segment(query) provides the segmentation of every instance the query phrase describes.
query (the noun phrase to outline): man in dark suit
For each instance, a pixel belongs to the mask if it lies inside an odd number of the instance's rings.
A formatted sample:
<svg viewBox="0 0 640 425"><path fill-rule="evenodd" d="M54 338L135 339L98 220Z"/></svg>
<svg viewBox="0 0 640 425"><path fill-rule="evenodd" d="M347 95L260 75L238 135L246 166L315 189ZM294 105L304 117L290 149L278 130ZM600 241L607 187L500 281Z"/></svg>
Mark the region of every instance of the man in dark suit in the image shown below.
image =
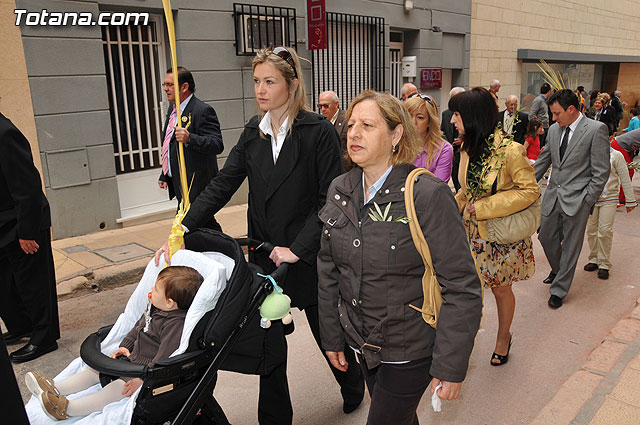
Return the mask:
<svg viewBox="0 0 640 425"><path fill-rule="evenodd" d="M162 170L158 183L160 187L169 191L169 198L177 197L178 201L182 201L182 193L180 181L178 143L183 143L187 178L187 183L191 187L189 196L191 203L206 186L210 180L218 174L217 155L221 153L224 148L218 119L214 109L194 96L195 88L195 83L191 72L182 67L178 67L178 73L181 121L181 127L177 127L177 118L175 104L175 92L172 69L168 70L163 83L163 88L171 105L168 111L163 133L163 141L161 155ZM222 229L212 215L202 227L218 230Z"/></svg>
<svg viewBox="0 0 640 425"><path fill-rule="evenodd" d="M611 105L615 111L616 115L615 116L615 124L614 133L619 128L619 123L622 119L624 115L624 107L627 105L626 102L621 101L620 97L622 96L622 92L619 90L615 90L612 94L611 101Z"/></svg>
<svg viewBox="0 0 640 425"><path fill-rule="evenodd" d="M610 161L608 133L606 125L598 121L589 119L579 112L579 99L572 90L564 89L552 94L547 101L556 123L549 128L547 143L534 165L537 181L542 178L551 165L553 169L542 202L542 215L539 238L551 267L551 273L543 282L551 285L548 305L554 309L561 307L572 283L576 265L582 247L587 221L590 213L604 188L610 173Z"/></svg>
<svg viewBox="0 0 640 425"><path fill-rule="evenodd" d="M3 399L0 403L0 407L3 412L3 420L5 423L19 425L29 425L29 423L23 403L19 387L18 387L13 368L9 359L4 339L0 337L0 376L2 376L3 388Z"/></svg>
<svg viewBox="0 0 640 425"><path fill-rule="evenodd" d="M337 95L334 91L326 91L320 94L318 102L318 107L321 114L332 123L338 134L341 143L343 170L345 172L349 171L353 166L353 164L347 155L347 116L346 111L339 108L339 99Z"/></svg>
<svg viewBox="0 0 640 425"><path fill-rule="evenodd" d="M452 173L451 175L455 190L459 190L461 186L459 182L458 175L460 159L460 149L461 139L456 128L451 122L451 118L453 114L448 108L442 112L441 129L445 138L453 147L454 152L453 159ZM461 87L454 87L449 94L450 98L451 98L460 93L465 91L465 89Z"/></svg>
<svg viewBox="0 0 640 425"><path fill-rule="evenodd" d="M509 95L505 102L506 109L500 112L499 117L502 124L502 127L506 134L512 135L514 140L519 143L524 145L526 131L529 121L527 113L518 111L518 101L517 97L513 95Z"/></svg>
<svg viewBox="0 0 640 425"><path fill-rule="evenodd" d="M58 348L56 341L60 337L55 274L50 238L51 222L49 204L43 192L40 176L34 164L30 146L26 138L4 115L0 114L0 215L0 315L8 331L2 337L7 344L15 344L23 338L30 337L29 343L9 355L10 360L16 363L33 360Z"/></svg>

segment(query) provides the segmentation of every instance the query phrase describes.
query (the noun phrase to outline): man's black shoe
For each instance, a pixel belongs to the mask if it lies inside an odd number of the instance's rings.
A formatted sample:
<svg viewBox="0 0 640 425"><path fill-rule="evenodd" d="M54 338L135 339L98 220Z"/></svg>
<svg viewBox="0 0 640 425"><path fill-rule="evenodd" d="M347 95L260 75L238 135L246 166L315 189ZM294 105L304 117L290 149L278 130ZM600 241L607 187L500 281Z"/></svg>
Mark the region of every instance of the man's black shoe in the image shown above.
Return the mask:
<svg viewBox="0 0 640 425"><path fill-rule="evenodd" d="M609 271L606 269L598 269L598 271L597 275L599 279L606 280L609 278Z"/></svg>
<svg viewBox="0 0 640 425"><path fill-rule="evenodd" d="M562 297L561 299L560 297L553 295L551 295L548 301L548 303L549 307L553 309L557 309L561 307L563 303Z"/></svg>
<svg viewBox="0 0 640 425"><path fill-rule="evenodd" d="M543 283L548 284L554 283L553 282L557 274L551 271L547 278L543 280Z"/></svg>
<svg viewBox="0 0 640 425"><path fill-rule="evenodd" d="M26 345L14 352L9 355L10 360L14 363L18 363L30 361L50 352L55 351L58 347L57 343L54 342L52 345L44 346L36 346L30 343Z"/></svg>
<svg viewBox="0 0 640 425"><path fill-rule="evenodd" d="M31 336L31 331L23 331L21 332L15 333L7 332L2 334L2 336L6 344L11 345L16 343L20 341L21 339L26 338Z"/></svg>

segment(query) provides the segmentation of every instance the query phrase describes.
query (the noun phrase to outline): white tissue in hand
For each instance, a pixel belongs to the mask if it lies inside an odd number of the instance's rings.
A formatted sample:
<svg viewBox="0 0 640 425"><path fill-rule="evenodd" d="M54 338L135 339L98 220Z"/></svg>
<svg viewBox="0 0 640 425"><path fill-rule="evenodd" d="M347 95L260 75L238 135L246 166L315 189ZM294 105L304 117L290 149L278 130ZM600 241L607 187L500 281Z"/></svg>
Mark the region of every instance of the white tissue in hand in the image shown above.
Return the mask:
<svg viewBox="0 0 640 425"><path fill-rule="evenodd" d="M438 395L438 390L443 387L442 386L442 382L440 382L436 388L432 396L432 405L434 412L441 412L442 408L442 404L441 400Z"/></svg>

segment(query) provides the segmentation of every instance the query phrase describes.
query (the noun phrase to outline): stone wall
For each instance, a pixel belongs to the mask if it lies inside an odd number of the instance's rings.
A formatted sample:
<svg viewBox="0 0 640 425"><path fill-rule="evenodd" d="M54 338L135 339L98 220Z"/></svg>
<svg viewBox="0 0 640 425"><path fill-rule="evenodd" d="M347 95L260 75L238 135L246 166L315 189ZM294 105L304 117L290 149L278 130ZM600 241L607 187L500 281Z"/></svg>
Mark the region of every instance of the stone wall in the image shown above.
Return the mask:
<svg viewBox="0 0 640 425"><path fill-rule="evenodd" d="M100 26L37 27L29 26L14 27L14 5L1 0L2 8L0 34L3 41L5 32L11 33L3 47L15 50L11 56L23 62L15 66L0 61L0 75L18 75L19 94L2 101L2 106L18 107L17 97L30 101L22 111L37 160L43 159L42 172L52 209L54 238L63 238L118 227L121 213L115 166L107 80L101 30ZM220 120L225 149L218 159L221 167L238 138L246 121L257 112L253 94L251 56L236 56L233 0L172 0L176 29L178 62L193 72L199 98L215 107ZM390 30L408 33L404 55L416 55L418 68L450 68L456 71L451 79L455 85L467 85L469 81L469 65L471 0L416 0L412 11L404 11L404 0L326 0L326 11L385 18L385 74L387 90L389 86L389 68L388 47ZM160 0L98 0L83 1L45 0L16 0L17 7L33 11L79 12L126 11L147 12L159 16L163 15ZM299 0L250 0L251 4L296 8L298 53L303 57L311 58L306 48L306 3ZM232 199L231 204L248 202L246 184ZM307 92L311 93L311 66L303 62ZM436 100L446 101L434 90Z"/></svg>
<svg viewBox="0 0 640 425"><path fill-rule="evenodd" d="M622 92L622 100L627 103L627 111L635 105L640 103L640 63L624 63L620 65L620 70L618 78L618 86ZM625 129L630 118L626 113L624 118L620 124Z"/></svg>
<svg viewBox="0 0 640 425"><path fill-rule="evenodd" d="M42 175L42 171L38 139L36 133L36 124L34 119L29 82L20 30L15 24L15 0L0 0L0 39L2 43L2 60L0 60L0 112L13 122L16 127L23 133L30 143L35 164Z"/></svg>
<svg viewBox="0 0 640 425"><path fill-rule="evenodd" d="M540 0L533 2L506 0L473 0L471 22L470 86L488 86L492 79L499 79L503 85L499 93L504 97L512 93L519 93L522 77L521 66L517 58L517 49L532 49L599 54L610 54L640 56L640 34L638 27L640 12L637 1L627 0L604 1L588 0L578 2L558 0ZM623 86L619 82L619 87L624 90Z"/></svg>

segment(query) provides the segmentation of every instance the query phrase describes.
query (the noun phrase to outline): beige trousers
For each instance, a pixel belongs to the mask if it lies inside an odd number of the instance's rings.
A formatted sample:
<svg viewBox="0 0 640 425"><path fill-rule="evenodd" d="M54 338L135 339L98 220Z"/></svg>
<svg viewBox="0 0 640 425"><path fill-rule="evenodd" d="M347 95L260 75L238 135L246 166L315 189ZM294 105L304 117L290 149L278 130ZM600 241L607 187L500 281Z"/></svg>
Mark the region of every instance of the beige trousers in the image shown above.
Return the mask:
<svg viewBox="0 0 640 425"><path fill-rule="evenodd" d="M613 227L616 211L616 204L606 204L608 205L595 206L593 212L589 217L587 224L587 228L586 232L588 237L588 243L590 248L589 263L597 264L599 268L609 270L611 266L610 257L613 234Z"/></svg>

